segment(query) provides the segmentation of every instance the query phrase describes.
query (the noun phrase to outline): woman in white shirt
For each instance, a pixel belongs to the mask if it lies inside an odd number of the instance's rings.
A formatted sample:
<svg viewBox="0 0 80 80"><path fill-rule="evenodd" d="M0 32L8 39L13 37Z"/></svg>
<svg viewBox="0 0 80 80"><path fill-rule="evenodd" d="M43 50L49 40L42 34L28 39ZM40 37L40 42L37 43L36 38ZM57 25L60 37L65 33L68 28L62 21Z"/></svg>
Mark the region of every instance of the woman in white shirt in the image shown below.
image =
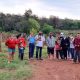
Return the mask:
<svg viewBox="0 0 80 80"><path fill-rule="evenodd" d="M44 44L45 38L42 33L41 30L38 35L37 34L35 38L36 40L36 59L42 60L42 49Z"/></svg>
<svg viewBox="0 0 80 80"><path fill-rule="evenodd" d="M74 57L74 37L70 37L70 47L71 59L75 58Z"/></svg>

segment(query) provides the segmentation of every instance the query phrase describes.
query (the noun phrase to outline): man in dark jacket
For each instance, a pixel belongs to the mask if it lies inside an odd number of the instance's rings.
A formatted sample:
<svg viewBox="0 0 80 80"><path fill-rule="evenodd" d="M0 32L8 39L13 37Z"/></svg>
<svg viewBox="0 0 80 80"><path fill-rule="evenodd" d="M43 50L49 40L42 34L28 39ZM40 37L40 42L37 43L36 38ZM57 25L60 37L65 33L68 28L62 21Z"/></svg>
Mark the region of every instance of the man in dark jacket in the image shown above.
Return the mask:
<svg viewBox="0 0 80 80"><path fill-rule="evenodd" d="M61 37L61 42L62 54L63 54L62 57L63 59L67 59L67 54L68 48L70 44L69 39L66 37L67 38Z"/></svg>

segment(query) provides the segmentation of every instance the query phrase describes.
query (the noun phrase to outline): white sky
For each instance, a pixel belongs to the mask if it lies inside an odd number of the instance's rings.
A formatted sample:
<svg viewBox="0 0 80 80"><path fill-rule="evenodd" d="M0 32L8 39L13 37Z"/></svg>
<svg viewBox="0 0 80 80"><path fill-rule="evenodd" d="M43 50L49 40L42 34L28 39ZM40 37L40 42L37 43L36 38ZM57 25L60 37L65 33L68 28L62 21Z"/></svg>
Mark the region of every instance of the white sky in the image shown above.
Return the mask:
<svg viewBox="0 0 80 80"><path fill-rule="evenodd" d="M35 14L39 16L40 17L44 17L42 16L46 17L49 17L50 15L57 16L60 18L64 18L79 19L80 21L80 0L0 0L0 12L14 14L24 14L25 10L32 9L33 14Z"/></svg>

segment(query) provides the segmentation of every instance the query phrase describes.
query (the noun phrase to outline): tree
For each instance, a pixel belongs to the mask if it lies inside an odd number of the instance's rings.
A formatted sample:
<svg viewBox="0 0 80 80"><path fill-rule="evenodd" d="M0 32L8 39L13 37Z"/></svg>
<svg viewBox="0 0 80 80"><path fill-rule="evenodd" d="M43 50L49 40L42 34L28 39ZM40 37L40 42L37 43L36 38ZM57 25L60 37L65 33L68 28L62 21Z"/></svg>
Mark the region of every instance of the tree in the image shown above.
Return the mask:
<svg viewBox="0 0 80 80"><path fill-rule="evenodd" d="M40 25L37 20L33 19L34 18L29 18L29 22L28 20L29 23L30 29L31 27L30 31L34 30L35 32L39 31L40 27Z"/></svg>
<svg viewBox="0 0 80 80"><path fill-rule="evenodd" d="M27 21L25 20L21 21L16 24L16 31L18 31L24 33L22 32L29 34L30 32L30 27Z"/></svg>
<svg viewBox="0 0 80 80"><path fill-rule="evenodd" d="M59 18L54 16L50 16L49 20L49 24L53 26L53 28L58 28L59 26Z"/></svg>
<svg viewBox="0 0 80 80"><path fill-rule="evenodd" d="M4 22L6 21L4 21L6 16L5 15L4 13L0 13L0 29L3 30L4 30L3 26L4 28Z"/></svg>
<svg viewBox="0 0 80 80"><path fill-rule="evenodd" d="M49 32L53 32L53 26L51 26L45 23L42 30L44 32L42 33L49 34Z"/></svg>
<svg viewBox="0 0 80 80"><path fill-rule="evenodd" d="M28 20L32 14L32 10L30 9L28 10L26 10L24 14L25 19Z"/></svg>

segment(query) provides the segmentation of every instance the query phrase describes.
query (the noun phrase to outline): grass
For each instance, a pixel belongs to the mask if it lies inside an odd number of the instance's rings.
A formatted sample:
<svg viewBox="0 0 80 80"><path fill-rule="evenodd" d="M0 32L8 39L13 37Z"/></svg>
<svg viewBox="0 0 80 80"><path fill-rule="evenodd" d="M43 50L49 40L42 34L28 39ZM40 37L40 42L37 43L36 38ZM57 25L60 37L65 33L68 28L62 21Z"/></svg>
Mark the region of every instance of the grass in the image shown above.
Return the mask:
<svg viewBox="0 0 80 80"><path fill-rule="evenodd" d="M24 60L22 61L18 59L18 49L16 49L16 52L14 61L11 62L13 63L8 64L7 55L8 57L7 48L3 42L2 44L2 52L0 54L0 80L26 80L27 79L28 80L28 78L32 77L32 66L29 64L28 59L28 48L25 49L25 51ZM47 52L46 47L44 47L42 52L44 52L42 54L43 58L47 58ZM35 53L34 56L35 58ZM36 49L35 50L36 52Z"/></svg>
<svg viewBox="0 0 80 80"><path fill-rule="evenodd" d="M16 50L15 58L13 62L12 60L12 63L8 64L7 55L8 55L7 50L7 49L4 44L3 42L2 44L2 52L0 54L0 80L22 80L30 78L32 75L31 65L29 63L27 59L28 58L27 55L28 50L26 48L25 53L25 57L26 59L22 61L18 59L18 51Z"/></svg>

